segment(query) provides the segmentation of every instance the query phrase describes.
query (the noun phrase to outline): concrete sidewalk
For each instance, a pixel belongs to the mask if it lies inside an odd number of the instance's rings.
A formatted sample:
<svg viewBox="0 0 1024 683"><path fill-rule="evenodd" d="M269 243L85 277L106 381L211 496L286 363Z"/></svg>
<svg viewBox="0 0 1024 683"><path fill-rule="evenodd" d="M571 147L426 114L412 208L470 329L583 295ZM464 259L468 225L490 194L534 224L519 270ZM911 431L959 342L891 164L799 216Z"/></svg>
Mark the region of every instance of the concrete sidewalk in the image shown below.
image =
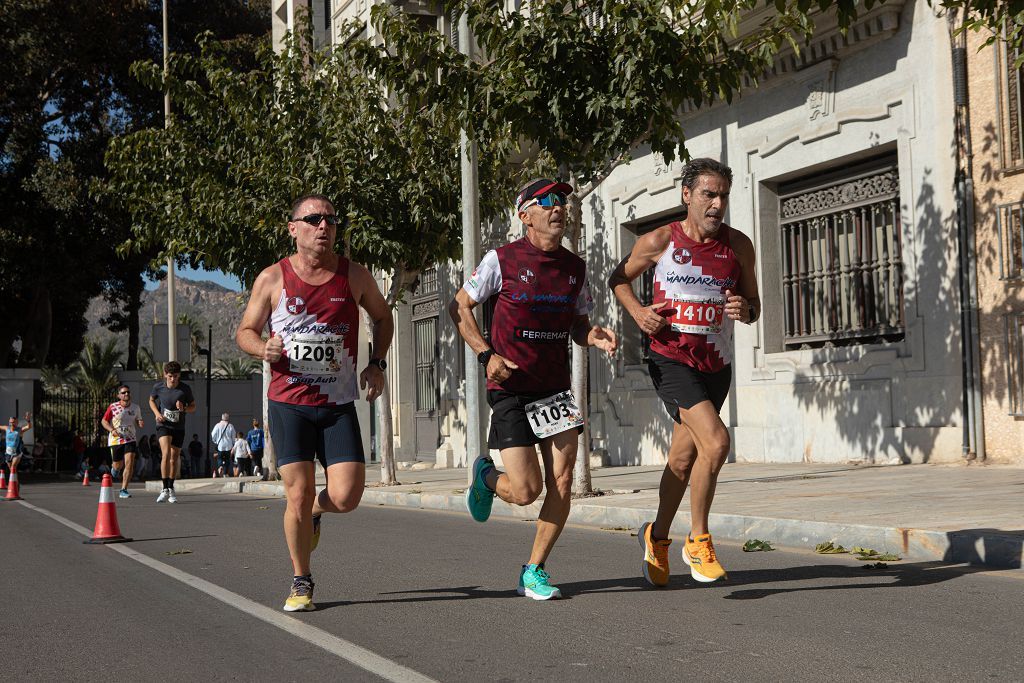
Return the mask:
<svg viewBox="0 0 1024 683"><path fill-rule="evenodd" d="M988 465L921 465L881 466L729 463L721 473L709 526L715 537L741 542L754 537L783 546L808 549L823 541L898 553L906 560L964 562L1021 570L1024 544L1024 469ZM574 500L570 523L609 528L632 528L655 518L661 467L608 467L592 471L593 486L605 495ZM377 487L378 466L370 465L363 503L464 512L465 469L399 470L400 486ZM284 496L281 482L259 482L249 478L181 480L175 483L176 490ZM496 500L492 515L530 519L538 514L539 502L521 509ZM689 529L688 498L684 500L673 526L673 536L680 537ZM160 481L150 481L146 490L159 493Z"/></svg>

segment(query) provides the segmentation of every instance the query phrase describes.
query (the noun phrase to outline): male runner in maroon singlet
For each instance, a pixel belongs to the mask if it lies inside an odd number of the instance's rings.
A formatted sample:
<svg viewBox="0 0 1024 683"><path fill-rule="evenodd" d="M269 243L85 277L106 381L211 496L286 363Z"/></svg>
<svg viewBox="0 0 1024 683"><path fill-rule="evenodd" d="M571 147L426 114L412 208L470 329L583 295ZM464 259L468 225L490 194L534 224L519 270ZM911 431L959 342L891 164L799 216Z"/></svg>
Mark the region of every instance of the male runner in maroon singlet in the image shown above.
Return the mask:
<svg viewBox="0 0 1024 683"><path fill-rule="evenodd" d="M320 539L320 516L325 512L342 513L356 509L365 486L365 460L354 402L363 388L369 402L379 397L384 385L385 356L393 338L392 314L368 269L334 253L338 219L332 202L324 195L306 195L294 201L287 229L296 242L296 253L265 269L255 281L251 297L235 337L242 351L271 363L269 398L269 427L287 500L283 526L294 573L291 592L284 606L285 612L314 610L310 555ZM374 321L372 359L359 374L356 365L360 305ZM320 461L326 471L327 487L316 495L314 457ZM269 321L270 337L265 340L260 335Z"/></svg>
<svg viewBox="0 0 1024 683"><path fill-rule="evenodd" d="M568 518L578 434L584 422L570 390L569 338L582 347L594 345L612 355L618 346L613 331L590 324L589 314L593 308L583 260L559 245L565 230L566 200L572 186L540 178L525 185L516 196L516 209L527 236L488 253L448 307L449 312L465 342L478 354L478 361L486 367L488 402L492 410L489 447L499 449L507 472L499 472L486 454L479 455L473 465L473 481L467 491L467 506L474 519L483 523L489 516L494 495L511 504L528 505L547 487L530 558L520 571L518 593L540 601L561 597L560 589L551 585L544 564ZM489 341L482 336L471 309L491 298L495 303ZM537 444L544 462L543 476L537 458Z"/></svg>
<svg viewBox="0 0 1024 683"><path fill-rule="evenodd" d="M689 210L685 219L657 229L639 238L631 253L617 267L608 282L617 299L651 340L649 370L658 394L676 424L660 489L660 504L655 522L642 525L638 535L645 552L642 567L645 579L654 586L665 586L669 579L668 549L670 527L689 481L691 500L691 528L683 547L683 560L690 566L693 579L709 583L727 576L717 558L708 527L708 518L719 473L730 451L730 436L719 414L730 388L733 320L753 324L760 312L753 245L747 236L723 223L732 181L732 170L714 159L693 159L683 171L682 200ZM637 298L630 283L651 267L655 268L653 305L645 307Z"/></svg>

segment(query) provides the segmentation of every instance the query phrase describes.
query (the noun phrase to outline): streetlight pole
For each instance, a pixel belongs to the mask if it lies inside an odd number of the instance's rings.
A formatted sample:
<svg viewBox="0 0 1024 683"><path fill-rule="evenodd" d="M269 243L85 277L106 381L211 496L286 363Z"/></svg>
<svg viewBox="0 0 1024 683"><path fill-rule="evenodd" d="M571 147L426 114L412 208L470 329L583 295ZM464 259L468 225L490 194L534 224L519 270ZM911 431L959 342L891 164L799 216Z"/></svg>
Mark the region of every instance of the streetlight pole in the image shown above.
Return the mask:
<svg viewBox="0 0 1024 683"><path fill-rule="evenodd" d="M175 302L175 282L174 259L169 256L167 260L167 300L168 322L168 361L177 361L177 348ZM163 55L163 74L166 81L169 73L168 20L167 0L162 0ZM170 127L171 108L169 88L165 87L164 107L165 121L165 129Z"/></svg>
<svg viewBox="0 0 1024 683"><path fill-rule="evenodd" d="M478 236L479 220L477 150L476 142L470 138L468 131L464 128L460 135L461 186L462 204L462 255L463 281L470 280L478 260L479 241ZM476 355L468 344L464 344L465 391L466 411L466 461L467 473L471 480L470 466L474 459L483 452L480 423L481 374ZM463 12L459 18L458 32L460 52L469 57L473 51L467 12Z"/></svg>

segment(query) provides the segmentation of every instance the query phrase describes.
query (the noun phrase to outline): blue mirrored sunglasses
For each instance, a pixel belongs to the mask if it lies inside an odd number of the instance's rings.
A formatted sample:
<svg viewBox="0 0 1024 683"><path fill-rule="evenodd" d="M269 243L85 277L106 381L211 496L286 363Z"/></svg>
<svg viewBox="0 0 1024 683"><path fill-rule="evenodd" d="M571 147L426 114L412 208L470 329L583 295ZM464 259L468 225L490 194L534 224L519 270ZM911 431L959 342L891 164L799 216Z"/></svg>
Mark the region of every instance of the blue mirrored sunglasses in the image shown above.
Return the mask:
<svg viewBox="0 0 1024 683"><path fill-rule="evenodd" d="M567 201L567 197L565 195L558 193L552 192L542 196L533 198L539 206L547 208L555 206L564 206Z"/></svg>

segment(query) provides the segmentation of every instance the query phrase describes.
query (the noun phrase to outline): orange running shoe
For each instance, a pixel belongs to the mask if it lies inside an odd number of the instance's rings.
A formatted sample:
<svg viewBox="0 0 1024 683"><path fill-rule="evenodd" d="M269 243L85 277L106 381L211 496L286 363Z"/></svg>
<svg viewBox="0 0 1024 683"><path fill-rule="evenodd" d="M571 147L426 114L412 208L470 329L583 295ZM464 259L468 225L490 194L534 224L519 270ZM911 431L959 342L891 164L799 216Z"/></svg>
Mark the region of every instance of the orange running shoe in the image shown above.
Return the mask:
<svg viewBox="0 0 1024 683"><path fill-rule="evenodd" d="M668 584L670 575L668 555L668 549L672 540L655 540L652 536L653 523L644 523L639 530L638 539L644 550L642 565L643 576L651 585L660 587Z"/></svg>
<svg viewBox="0 0 1024 683"><path fill-rule="evenodd" d="M699 582L710 583L727 577L727 573L717 559L715 551L710 534L703 534L694 539L687 536L682 553L684 561L690 566L692 577Z"/></svg>

